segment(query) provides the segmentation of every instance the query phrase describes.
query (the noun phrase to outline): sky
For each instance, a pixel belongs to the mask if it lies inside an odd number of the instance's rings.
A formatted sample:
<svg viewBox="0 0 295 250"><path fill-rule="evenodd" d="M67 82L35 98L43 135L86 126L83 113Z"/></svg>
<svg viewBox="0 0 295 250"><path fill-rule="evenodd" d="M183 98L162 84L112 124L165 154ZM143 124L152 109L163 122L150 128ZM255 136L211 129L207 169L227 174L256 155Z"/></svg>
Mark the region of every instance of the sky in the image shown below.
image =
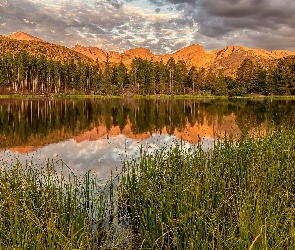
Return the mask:
<svg viewBox="0 0 295 250"><path fill-rule="evenodd" d="M46 41L70 47L78 43L85 46L94 46L102 49L122 52L132 48L141 47L149 49L156 54L172 53L183 47L198 43L208 50L220 49L229 45L239 45L254 48L260 48L272 51L278 49L295 51L295 0L289 0L46 0L0 0L0 34L7 35L18 31L22 31L38 37Z"/></svg>

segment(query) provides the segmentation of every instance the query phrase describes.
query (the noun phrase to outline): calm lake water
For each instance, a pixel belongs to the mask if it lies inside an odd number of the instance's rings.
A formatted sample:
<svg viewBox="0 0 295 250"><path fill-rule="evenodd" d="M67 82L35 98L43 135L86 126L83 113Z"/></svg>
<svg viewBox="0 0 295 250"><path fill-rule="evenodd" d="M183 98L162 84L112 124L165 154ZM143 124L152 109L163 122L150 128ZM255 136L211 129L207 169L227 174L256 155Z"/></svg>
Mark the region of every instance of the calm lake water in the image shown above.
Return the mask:
<svg viewBox="0 0 295 250"><path fill-rule="evenodd" d="M231 100L167 100L145 99L80 99L74 100L44 99L0 100L0 157L2 161L14 161L17 157L23 163L27 161L38 164L44 164L49 159L54 161L57 167L61 164L60 158L74 171L82 173L90 169L98 173L101 178L107 178L110 174L111 170L120 169L122 159L133 156L138 156L140 147L150 150L183 142L184 146L190 146L202 140L205 147L210 147L215 139L231 134L235 137L239 137L243 132L252 133L259 131L263 133L268 129L275 129L281 126L292 126L295 121L295 100L247 100L243 99Z"/></svg>

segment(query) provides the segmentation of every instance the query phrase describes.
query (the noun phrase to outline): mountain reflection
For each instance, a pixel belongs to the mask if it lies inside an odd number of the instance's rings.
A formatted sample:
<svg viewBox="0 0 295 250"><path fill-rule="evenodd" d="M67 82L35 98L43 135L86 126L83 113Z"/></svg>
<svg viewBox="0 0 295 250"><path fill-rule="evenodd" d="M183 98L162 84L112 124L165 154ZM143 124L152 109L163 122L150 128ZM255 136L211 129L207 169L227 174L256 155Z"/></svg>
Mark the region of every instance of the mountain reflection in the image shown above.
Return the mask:
<svg viewBox="0 0 295 250"><path fill-rule="evenodd" d="M267 129L273 129L279 126L292 126L295 118L295 101L249 100L242 99L232 100L194 100L130 99L79 99L75 100L43 99L0 100L0 159L5 160L18 158L22 162L31 161L35 163L44 163L45 159L52 159L60 164L60 158L73 170L83 173L89 169L96 171L101 178L106 178L115 167L120 168L122 159L127 156L138 156L139 148L143 147L150 150L177 143L188 145L203 140L204 147L210 147L215 138L221 138L227 135L240 136L242 132L251 133L259 130L263 132Z"/></svg>
<svg viewBox="0 0 295 250"><path fill-rule="evenodd" d="M43 99L29 100L0 100L0 149L9 148L24 153L37 149L46 145L70 139L80 142L87 140L93 141L106 137L111 137L123 134L128 138L140 140L146 139L155 133L173 135L180 139L194 144L203 138L215 138L231 134L236 137L244 131L250 132L258 129L262 130L273 127L293 125L295 117L295 102L283 100L274 101L268 100L246 100L242 99L234 100L173 100L151 99L93 99L63 100L55 99L49 100Z"/></svg>

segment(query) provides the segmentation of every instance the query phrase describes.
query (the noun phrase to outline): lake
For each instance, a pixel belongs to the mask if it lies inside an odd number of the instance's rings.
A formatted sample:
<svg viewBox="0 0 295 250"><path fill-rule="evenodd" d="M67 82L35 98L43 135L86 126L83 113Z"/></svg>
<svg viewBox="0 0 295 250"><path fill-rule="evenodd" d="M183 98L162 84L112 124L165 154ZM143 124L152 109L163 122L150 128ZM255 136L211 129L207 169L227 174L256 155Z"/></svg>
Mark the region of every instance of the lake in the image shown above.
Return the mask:
<svg viewBox="0 0 295 250"><path fill-rule="evenodd" d="M54 162L57 167L61 165L61 160L74 171L82 174L90 169L94 171L103 179L108 177L112 171L120 170L122 160L124 159L138 156L141 147L149 150L181 143L185 146L193 145L199 141L203 141L203 147L210 147L216 138L222 138L226 135L231 135L237 139L243 133L265 133L267 129L273 130L282 127L291 127L295 121L295 100L287 100L257 99L259 100L239 99L228 100L224 99L181 100L177 99L122 99L118 98L110 99L0 99L0 156L3 161L13 161L17 158L21 163L30 162L34 164L45 164L48 160Z"/></svg>

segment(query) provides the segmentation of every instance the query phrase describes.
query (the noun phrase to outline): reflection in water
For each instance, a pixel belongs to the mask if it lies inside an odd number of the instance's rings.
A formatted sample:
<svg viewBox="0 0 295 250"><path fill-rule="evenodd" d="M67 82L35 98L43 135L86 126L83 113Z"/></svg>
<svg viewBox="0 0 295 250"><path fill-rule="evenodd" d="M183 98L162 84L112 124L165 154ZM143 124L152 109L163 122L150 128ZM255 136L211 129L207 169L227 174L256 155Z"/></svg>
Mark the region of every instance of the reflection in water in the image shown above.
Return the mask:
<svg viewBox="0 0 295 250"><path fill-rule="evenodd" d="M222 137L226 134L231 134L236 137L240 136L243 131L251 132L258 129L263 131L267 128L273 128L279 126L292 126L295 118L295 101L247 100L167 100L145 99L104 99L60 100L56 99L48 100L39 99L35 100L0 100L0 148L2 148L2 158L17 155L22 162L33 157L35 161L47 159L63 159L65 163L75 170L82 172L93 169L102 177L108 176L111 168L120 167L121 158L127 153L134 156L142 143L144 147L153 149L165 145L169 145L181 140L191 143L195 143L204 138L209 142L218 137Z"/></svg>
<svg viewBox="0 0 295 250"><path fill-rule="evenodd" d="M56 167L61 167L62 163L60 159L70 167L72 171L82 174L86 173L90 169L96 173L97 173L100 178L105 179L109 177L111 171L115 172L121 170L123 159L129 160L133 157L138 156L141 147L142 148L150 152L154 150L159 149L165 146L168 147L172 145L181 144L181 142L177 137L161 134L153 134L147 139L141 141L134 139L127 138L123 135L108 138L102 138L95 141L90 141L86 140L81 142L77 142L73 139L48 145L26 154L22 154L9 150L7 150L0 152L1 158L5 160L10 159L18 159L21 163L25 163L30 160L34 164L45 164L48 158L53 160ZM203 146L205 149L211 147L213 143L213 140L207 139L203 141ZM188 143L182 142L182 146L185 148L192 146Z"/></svg>

